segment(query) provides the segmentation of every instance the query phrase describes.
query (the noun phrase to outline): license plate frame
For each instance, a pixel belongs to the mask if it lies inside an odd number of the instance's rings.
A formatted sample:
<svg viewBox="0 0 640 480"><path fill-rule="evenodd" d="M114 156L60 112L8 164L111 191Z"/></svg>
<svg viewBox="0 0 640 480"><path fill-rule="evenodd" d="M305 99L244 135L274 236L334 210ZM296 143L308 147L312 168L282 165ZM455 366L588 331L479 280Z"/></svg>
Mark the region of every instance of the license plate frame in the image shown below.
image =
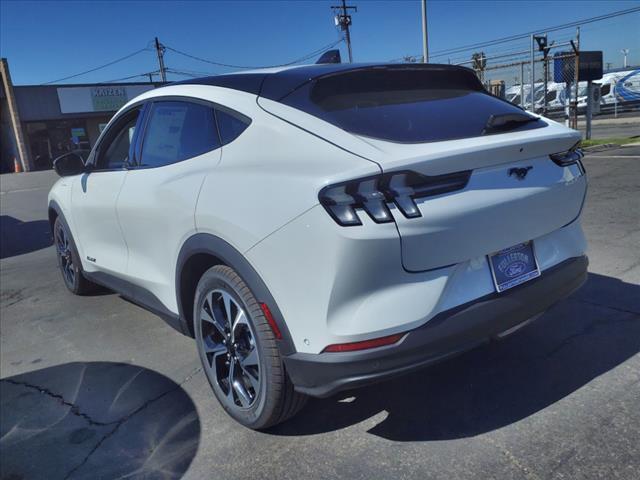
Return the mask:
<svg viewBox="0 0 640 480"><path fill-rule="evenodd" d="M532 241L527 241L493 253L488 255L488 260L495 288L498 293L501 293L531 280L540 276L541 274L535 252L534 246Z"/></svg>

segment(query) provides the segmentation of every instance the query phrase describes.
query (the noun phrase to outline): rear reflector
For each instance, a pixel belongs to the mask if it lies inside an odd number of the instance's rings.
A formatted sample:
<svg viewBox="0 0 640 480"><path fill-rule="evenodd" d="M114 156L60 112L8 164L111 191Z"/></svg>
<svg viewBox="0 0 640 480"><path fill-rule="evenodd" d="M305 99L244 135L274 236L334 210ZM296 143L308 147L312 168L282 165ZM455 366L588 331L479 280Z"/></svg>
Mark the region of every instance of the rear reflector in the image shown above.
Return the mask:
<svg viewBox="0 0 640 480"><path fill-rule="evenodd" d="M327 346L322 352L345 352L369 349L396 343L405 335L401 333L369 340L340 344L335 344Z"/></svg>
<svg viewBox="0 0 640 480"><path fill-rule="evenodd" d="M275 336L278 340L282 339L282 335L280 330L273 316L268 307L265 303L260 303L261 309L267 321Z"/></svg>

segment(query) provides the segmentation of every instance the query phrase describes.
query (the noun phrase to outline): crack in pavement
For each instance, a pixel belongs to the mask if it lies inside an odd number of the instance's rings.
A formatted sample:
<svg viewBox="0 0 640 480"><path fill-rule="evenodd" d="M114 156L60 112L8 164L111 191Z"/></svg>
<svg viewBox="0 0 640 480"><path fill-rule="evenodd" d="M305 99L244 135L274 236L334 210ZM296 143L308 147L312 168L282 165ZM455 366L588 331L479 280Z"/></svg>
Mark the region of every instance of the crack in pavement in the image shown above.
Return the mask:
<svg viewBox="0 0 640 480"><path fill-rule="evenodd" d="M613 318L615 319L594 320L577 332L564 338L562 341L551 350L546 353L540 358L547 359L553 356L570 344L577 338L593 333L597 329L614 323L633 322L637 320L636 318ZM635 312L631 312L624 310L577 299L571 299L571 300L601 307L632 314L638 316Z"/></svg>
<svg viewBox="0 0 640 480"><path fill-rule="evenodd" d="M484 439L493 446L500 451L500 452L506 459L510 464L522 473L527 480L541 480L541 477L534 471L529 467L522 462L505 446L500 443L489 436Z"/></svg>
<svg viewBox="0 0 640 480"><path fill-rule="evenodd" d="M70 411L74 416L81 417L91 425L103 427L113 425L113 428L102 437L79 464L74 467L65 475L64 480L68 479L83 466L105 441L116 433L123 424L155 402L179 389L201 371L203 367L198 367L193 370L179 383L174 387L145 402L138 408L121 418L110 422L100 422L95 420L88 414L81 411L79 406L67 400L62 395L57 394L46 388L26 382L23 382L10 379L0 379L0 382L2 382L35 390L57 400L63 405L69 407Z"/></svg>
<svg viewBox="0 0 640 480"><path fill-rule="evenodd" d="M73 468L65 475L64 480L67 480L83 466L86 464L91 457L102 445L106 440L115 435L121 426L134 416L147 408L153 403L170 394L176 391L193 378L197 374L202 371L202 367L197 367L179 383L174 387L143 403L140 407L116 421L113 429L105 434L87 454L83 460L78 465Z"/></svg>
<svg viewBox="0 0 640 480"><path fill-rule="evenodd" d="M90 415L80 411L80 407L72 402L70 402L61 395L57 394L46 388L26 382L22 382L10 379L0 379L0 382L3 382L35 390L52 398L57 400L62 404L70 408L70 412L74 415L83 418L92 426L108 426L117 422L118 421L106 422L100 422L92 419Z"/></svg>

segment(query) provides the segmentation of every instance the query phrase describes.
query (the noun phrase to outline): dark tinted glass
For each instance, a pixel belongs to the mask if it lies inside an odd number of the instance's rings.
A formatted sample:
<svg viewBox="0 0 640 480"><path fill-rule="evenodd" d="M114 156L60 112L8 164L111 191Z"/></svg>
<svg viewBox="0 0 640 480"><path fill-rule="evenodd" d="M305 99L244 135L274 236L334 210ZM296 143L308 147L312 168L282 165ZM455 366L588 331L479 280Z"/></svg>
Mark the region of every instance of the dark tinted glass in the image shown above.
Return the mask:
<svg viewBox="0 0 640 480"><path fill-rule="evenodd" d="M481 136L491 116L514 114L526 115L518 107L488 94L471 72L442 69L406 69L366 69L334 74L314 80L283 98L281 102L316 116L354 134L397 142L411 143L428 142ZM513 130L522 130L546 126L542 121L518 124Z"/></svg>
<svg viewBox="0 0 640 480"><path fill-rule="evenodd" d="M125 115L114 127L113 132L108 132L104 141L105 143L104 147L101 146L101 152L98 164L98 169L114 169L123 168L125 164L129 159L130 146L133 138L140 110L138 109Z"/></svg>
<svg viewBox="0 0 640 480"><path fill-rule="evenodd" d="M611 89L611 84L606 84L601 87L601 96L604 96L609 94Z"/></svg>
<svg viewBox="0 0 640 480"><path fill-rule="evenodd" d="M249 125L251 121L247 118L239 115L233 115L217 108L216 112L219 130L223 146L235 140Z"/></svg>
<svg viewBox="0 0 640 480"><path fill-rule="evenodd" d="M154 102L151 108L149 120L146 127L140 163L141 166L154 167L171 164L180 161L185 160L218 148L220 144L214 121L213 109L205 105L194 103L175 101L168 101L164 102Z"/></svg>

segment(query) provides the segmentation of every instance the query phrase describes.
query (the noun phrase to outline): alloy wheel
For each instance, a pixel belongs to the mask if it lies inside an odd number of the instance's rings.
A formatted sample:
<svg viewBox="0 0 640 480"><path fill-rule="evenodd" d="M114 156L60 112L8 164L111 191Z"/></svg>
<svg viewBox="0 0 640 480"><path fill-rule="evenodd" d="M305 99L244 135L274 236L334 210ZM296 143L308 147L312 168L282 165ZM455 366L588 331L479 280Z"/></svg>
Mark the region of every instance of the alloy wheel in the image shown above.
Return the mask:
<svg viewBox="0 0 640 480"><path fill-rule="evenodd" d="M59 260L62 273L66 283L70 286L74 286L76 273L74 267L71 246L67 232L62 224L58 224L55 234L56 246L57 253Z"/></svg>
<svg viewBox="0 0 640 480"><path fill-rule="evenodd" d="M227 399L230 404L243 409L250 408L254 403L258 395L260 386L260 361L254 333L244 309L228 292L216 288L206 295L200 310L200 344L205 366L211 379Z"/></svg>

